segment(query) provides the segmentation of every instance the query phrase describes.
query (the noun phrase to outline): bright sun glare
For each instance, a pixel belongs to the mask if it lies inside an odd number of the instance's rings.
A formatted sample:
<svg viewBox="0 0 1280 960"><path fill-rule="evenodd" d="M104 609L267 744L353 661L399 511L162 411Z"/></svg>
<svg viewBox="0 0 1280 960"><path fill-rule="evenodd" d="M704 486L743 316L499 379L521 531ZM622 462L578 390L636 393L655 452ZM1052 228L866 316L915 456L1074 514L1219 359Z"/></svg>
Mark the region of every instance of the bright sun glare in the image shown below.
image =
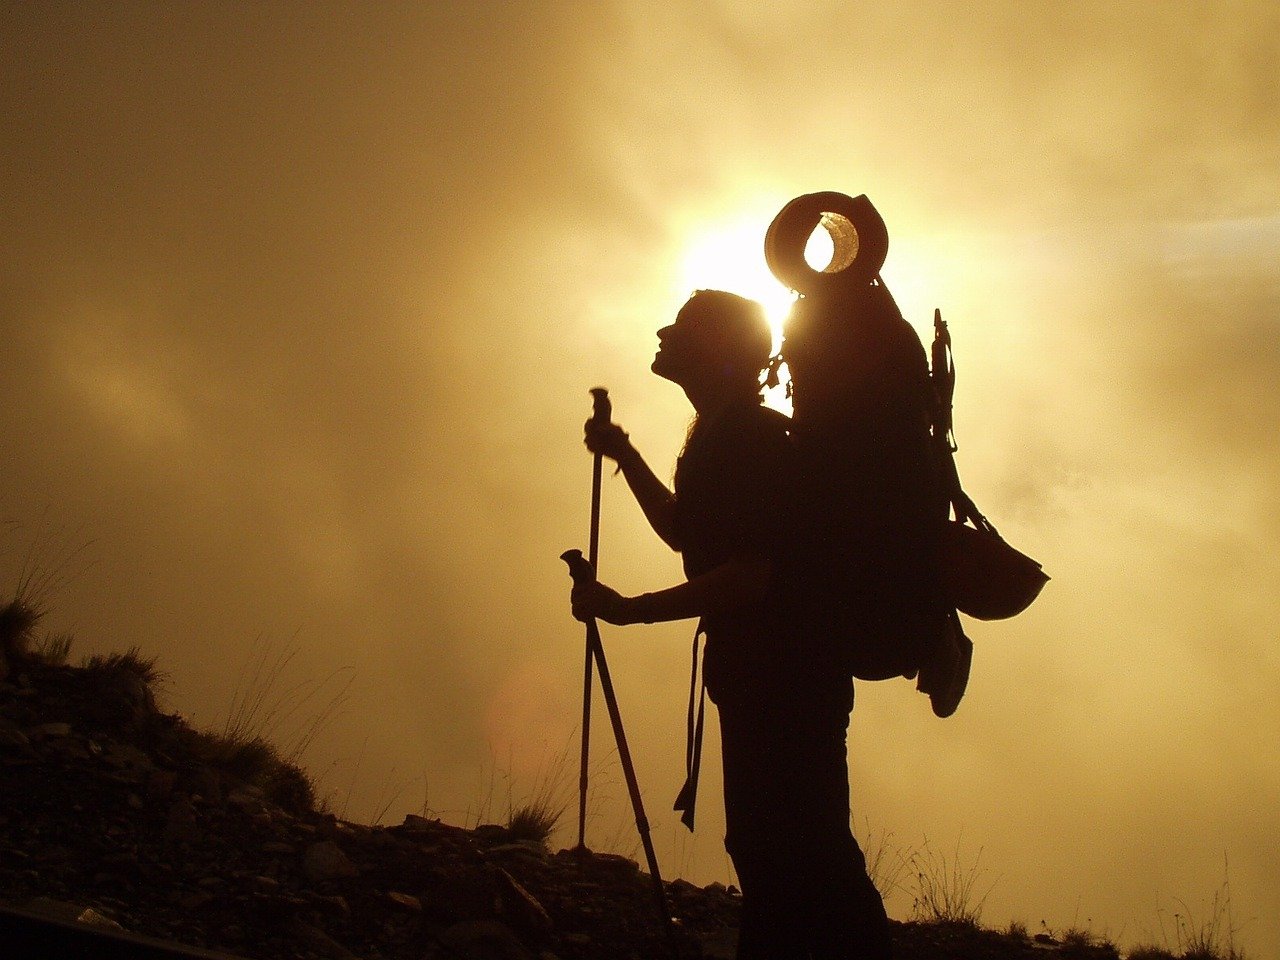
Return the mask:
<svg viewBox="0 0 1280 960"><path fill-rule="evenodd" d="M696 289L721 289L759 301L764 308L773 333L773 345L775 352L781 345L782 327L796 296L778 281L769 270L764 257L764 235L767 223L752 219L713 227L702 232L689 244L680 271L679 294L687 295ZM821 270L830 263L834 252L832 239L825 229L816 228L805 249L805 260L815 269ZM790 405L783 388L766 392L766 404L788 412Z"/></svg>
<svg viewBox="0 0 1280 960"><path fill-rule="evenodd" d="M755 219L734 224L722 225L702 232L689 246L682 264L680 288L685 295L696 289L722 289L759 301L764 307L774 334L775 350L780 343L782 325L794 300L794 294L785 288L769 271L764 255L764 226ZM805 258L814 269L821 270L831 262L834 251L832 239L825 229L816 228L806 247Z"/></svg>

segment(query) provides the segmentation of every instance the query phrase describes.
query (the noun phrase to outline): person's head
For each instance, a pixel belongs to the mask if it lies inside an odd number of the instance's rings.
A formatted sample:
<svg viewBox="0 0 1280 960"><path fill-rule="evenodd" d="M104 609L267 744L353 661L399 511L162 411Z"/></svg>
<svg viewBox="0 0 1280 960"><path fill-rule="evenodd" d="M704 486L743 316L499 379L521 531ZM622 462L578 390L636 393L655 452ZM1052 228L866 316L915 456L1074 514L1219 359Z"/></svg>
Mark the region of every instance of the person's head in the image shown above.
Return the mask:
<svg viewBox="0 0 1280 960"><path fill-rule="evenodd" d="M772 334L762 306L758 302L721 290L698 290L681 308L674 323L659 330L659 348L651 368L653 372L685 388L707 388L728 394L759 395L761 373L768 364L772 350Z"/></svg>

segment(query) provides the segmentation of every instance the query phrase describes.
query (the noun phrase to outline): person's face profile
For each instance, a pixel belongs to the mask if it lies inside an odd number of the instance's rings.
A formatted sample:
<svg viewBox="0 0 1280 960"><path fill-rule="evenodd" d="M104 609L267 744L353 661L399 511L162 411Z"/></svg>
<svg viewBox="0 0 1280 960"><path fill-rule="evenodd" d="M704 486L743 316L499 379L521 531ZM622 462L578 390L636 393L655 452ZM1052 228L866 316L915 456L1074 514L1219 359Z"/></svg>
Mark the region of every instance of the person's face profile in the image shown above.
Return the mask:
<svg viewBox="0 0 1280 960"><path fill-rule="evenodd" d="M678 383L687 375L694 374L714 360L716 342L714 324L698 301L690 300L680 309L673 323L658 330L659 347L651 367L655 374Z"/></svg>

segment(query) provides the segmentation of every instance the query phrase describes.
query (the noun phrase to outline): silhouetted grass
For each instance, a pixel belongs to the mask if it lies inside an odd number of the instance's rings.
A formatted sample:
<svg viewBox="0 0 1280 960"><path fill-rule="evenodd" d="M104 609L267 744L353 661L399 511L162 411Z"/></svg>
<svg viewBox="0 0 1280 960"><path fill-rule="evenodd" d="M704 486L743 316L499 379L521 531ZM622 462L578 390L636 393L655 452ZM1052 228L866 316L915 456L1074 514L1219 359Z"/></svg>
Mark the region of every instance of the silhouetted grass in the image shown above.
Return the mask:
<svg viewBox="0 0 1280 960"><path fill-rule="evenodd" d="M1166 946L1145 945L1136 952L1140 960L1163 960L1168 957L1178 960L1245 960L1243 955L1235 946L1235 936L1239 929L1232 914L1229 869L1224 858L1224 875L1222 885L1214 892L1204 911L1192 910L1184 900L1173 900L1179 909L1172 914L1172 922L1167 924L1165 909L1159 908L1158 915L1161 937Z"/></svg>
<svg viewBox="0 0 1280 960"><path fill-rule="evenodd" d="M962 860L959 840L952 856L937 852L931 848L926 837L922 848L913 852L905 859L914 884L911 892L913 896L912 915L914 919L930 922L958 923L977 926L986 900L995 884L995 880L980 892L979 881L985 871L980 864L981 848L970 863Z"/></svg>
<svg viewBox="0 0 1280 960"><path fill-rule="evenodd" d="M52 596L69 581L75 572L73 565L92 544L92 540L83 540L78 533L64 535L51 529L46 521L42 532L33 537L23 554L17 569L12 596L0 606L0 651L11 661L20 661L31 657L33 647L38 643L33 631L46 615ZM15 521L8 521L9 532L16 532L20 527Z"/></svg>
<svg viewBox="0 0 1280 960"><path fill-rule="evenodd" d="M92 654L85 659L82 669L89 673L102 675L119 674L131 675L141 681L149 688L153 688L165 678L165 674L157 669L158 657L144 657L136 646L122 653ZM67 643L69 649L70 643L69 637Z"/></svg>

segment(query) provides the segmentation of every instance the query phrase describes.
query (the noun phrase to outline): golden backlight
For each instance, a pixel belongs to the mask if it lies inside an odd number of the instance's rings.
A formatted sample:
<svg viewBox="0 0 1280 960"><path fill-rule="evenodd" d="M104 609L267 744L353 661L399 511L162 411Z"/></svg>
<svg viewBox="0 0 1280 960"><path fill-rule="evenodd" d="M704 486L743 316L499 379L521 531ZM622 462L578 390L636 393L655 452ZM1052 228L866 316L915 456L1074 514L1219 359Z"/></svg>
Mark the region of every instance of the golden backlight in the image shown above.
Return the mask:
<svg viewBox="0 0 1280 960"><path fill-rule="evenodd" d="M773 277L766 264L763 252L763 241L768 219L764 217L753 217L711 225L699 230L688 243L679 272L679 293L686 295L696 289L721 289L757 300L763 305L773 331L775 351L781 342L781 328L795 296ZM827 246L831 245L825 231L817 230L827 241Z"/></svg>
<svg viewBox="0 0 1280 960"><path fill-rule="evenodd" d="M767 216L745 218L716 224L699 231L689 243L679 271L678 295L686 295L696 289L722 289L757 300L763 305L772 330L774 351L780 347L783 325L796 296L778 281L769 270L763 254L764 235L769 223ZM847 266L851 256L842 264L832 263L838 251L830 229L825 222L815 228L806 245L805 259L814 270L822 271ZM764 392L766 404L789 414L790 404L784 385ZM783 384L787 379L785 365L781 372Z"/></svg>

